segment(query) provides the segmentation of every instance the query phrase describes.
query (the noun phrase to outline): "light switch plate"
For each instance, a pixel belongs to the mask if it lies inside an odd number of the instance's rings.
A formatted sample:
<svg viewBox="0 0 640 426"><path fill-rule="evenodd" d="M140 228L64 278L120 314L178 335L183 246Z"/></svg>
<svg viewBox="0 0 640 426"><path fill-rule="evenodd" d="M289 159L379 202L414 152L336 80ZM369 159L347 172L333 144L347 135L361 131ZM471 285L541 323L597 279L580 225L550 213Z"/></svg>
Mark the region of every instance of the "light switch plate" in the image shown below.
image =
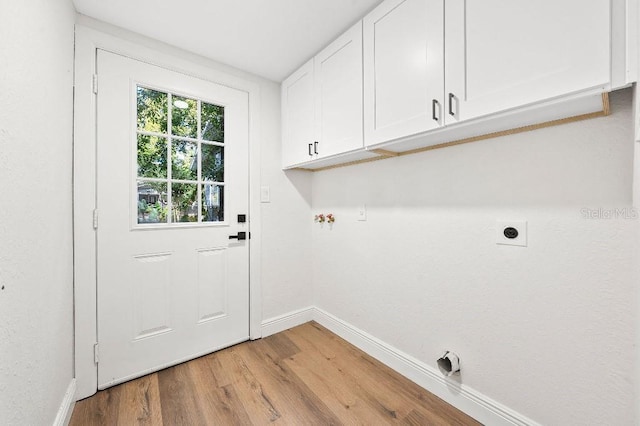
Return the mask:
<svg viewBox="0 0 640 426"><path fill-rule="evenodd" d="M496 223L496 244L506 245L521 246L526 247L528 239L527 230L527 221L523 220L498 220ZM508 228L514 228L517 232L517 237L513 238L508 238L505 234L505 230Z"/></svg>
<svg viewBox="0 0 640 426"><path fill-rule="evenodd" d="M268 186L262 186L261 189L260 195L260 199L261 203L269 203L270 201L270 187Z"/></svg>
<svg viewBox="0 0 640 426"><path fill-rule="evenodd" d="M358 207L358 211L357 220L360 221L365 221L367 220L366 209L366 205L361 205Z"/></svg>

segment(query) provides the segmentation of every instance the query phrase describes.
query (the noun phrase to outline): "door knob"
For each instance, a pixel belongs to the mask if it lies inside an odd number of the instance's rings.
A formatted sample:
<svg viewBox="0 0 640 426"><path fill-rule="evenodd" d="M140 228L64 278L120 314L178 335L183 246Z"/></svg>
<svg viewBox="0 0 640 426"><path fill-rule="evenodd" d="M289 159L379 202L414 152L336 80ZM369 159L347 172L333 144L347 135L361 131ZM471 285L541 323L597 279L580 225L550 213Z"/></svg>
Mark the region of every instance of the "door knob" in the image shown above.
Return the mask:
<svg viewBox="0 0 640 426"><path fill-rule="evenodd" d="M229 239L245 240L247 239L247 235L246 232L238 232L237 235L233 235L229 236Z"/></svg>

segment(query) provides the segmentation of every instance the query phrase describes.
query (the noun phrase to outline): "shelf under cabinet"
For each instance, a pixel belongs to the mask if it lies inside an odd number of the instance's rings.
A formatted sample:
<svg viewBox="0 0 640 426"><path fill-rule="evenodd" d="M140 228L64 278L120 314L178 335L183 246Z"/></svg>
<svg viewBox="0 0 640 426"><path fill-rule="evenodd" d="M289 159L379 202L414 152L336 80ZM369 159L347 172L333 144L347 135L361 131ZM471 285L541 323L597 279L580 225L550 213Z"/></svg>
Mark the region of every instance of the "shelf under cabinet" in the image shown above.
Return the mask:
<svg viewBox="0 0 640 426"><path fill-rule="evenodd" d="M299 169L313 171L317 171L340 166L343 166L360 163L368 161L372 161L382 157L377 153L361 147L360 149L339 154L294 165L284 168L284 170Z"/></svg>
<svg viewBox="0 0 640 426"><path fill-rule="evenodd" d="M368 151L380 149L402 154L480 140L567 123L609 114L608 93L603 93L603 88L599 88L528 106L517 108L503 112L443 127L427 132L408 136L385 142L367 146Z"/></svg>

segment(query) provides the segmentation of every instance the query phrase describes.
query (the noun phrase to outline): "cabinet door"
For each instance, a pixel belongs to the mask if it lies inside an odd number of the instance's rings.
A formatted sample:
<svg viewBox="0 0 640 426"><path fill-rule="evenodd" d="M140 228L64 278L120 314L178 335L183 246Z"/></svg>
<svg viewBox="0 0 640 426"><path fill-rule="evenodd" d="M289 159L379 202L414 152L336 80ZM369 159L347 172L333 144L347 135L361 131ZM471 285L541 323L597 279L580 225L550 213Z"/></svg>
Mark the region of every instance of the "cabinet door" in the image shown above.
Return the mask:
<svg viewBox="0 0 640 426"><path fill-rule="evenodd" d="M313 147L314 139L314 89L313 60L310 60L283 82L281 87L282 97L282 151L283 167L287 167L307 161L313 158L311 154L310 146Z"/></svg>
<svg viewBox="0 0 640 426"><path fill-rule="evenodd" d="M610 11L609 0L485 0L481 1L447 0L445 10L446 115L446 124L481 116L588 89L606 89L610 81Z"/></svg>
<svg viewBox="0 0 640 426"><path fill-rule="evenodd" d="M346 152L363 147L363 95L362 52L362 22L358 23L332 43L315 57L316 136L317 145L313 147L319 157L323 157Z"/></svg>
<svg viewBox="0 0 640 426"><path fill-rule="evenodd" d="M443 117L444 75L443 50L444 0L386 0L363 19L364 42L364 106L365 145L371 145L423 132L440 126Z"/></svg>

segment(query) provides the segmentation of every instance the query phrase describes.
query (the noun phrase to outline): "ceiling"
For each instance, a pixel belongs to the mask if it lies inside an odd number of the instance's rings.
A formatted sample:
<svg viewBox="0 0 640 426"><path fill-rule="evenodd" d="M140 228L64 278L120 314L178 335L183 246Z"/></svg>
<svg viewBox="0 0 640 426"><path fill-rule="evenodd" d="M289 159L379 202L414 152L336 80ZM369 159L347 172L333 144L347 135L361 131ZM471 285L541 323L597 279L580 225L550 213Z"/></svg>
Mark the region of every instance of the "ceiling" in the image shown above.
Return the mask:
<svg viewBox="0 0 640 426"><path fill-rule="evenodd" d="M73 0L78 12L91 17L138 33L278 82L282 80L377 5L382 0L108 0Z"/></svg>

